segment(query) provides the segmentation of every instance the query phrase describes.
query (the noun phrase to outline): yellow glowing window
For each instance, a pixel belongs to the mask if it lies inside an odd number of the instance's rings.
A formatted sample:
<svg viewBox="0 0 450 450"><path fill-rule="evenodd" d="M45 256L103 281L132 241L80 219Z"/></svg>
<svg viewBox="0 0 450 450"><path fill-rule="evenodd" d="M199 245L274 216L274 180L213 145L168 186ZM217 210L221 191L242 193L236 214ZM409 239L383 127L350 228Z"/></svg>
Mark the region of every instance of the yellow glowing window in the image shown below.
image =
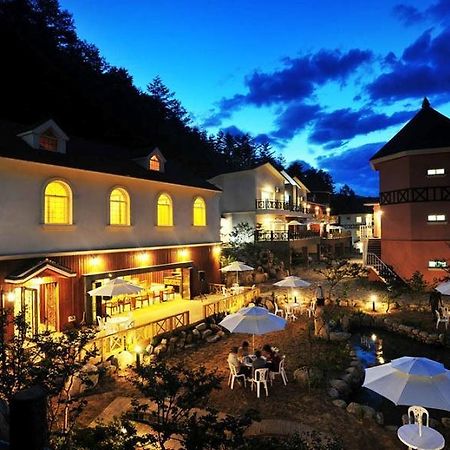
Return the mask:
<svg viewBox="0 0 450 450"><path fill-rule="evenodd" d="M72 195L70 187L65 183L61 181L53 181L46 186L44 196L44 224L72 224Z"/></svg>
<svg viewBox="0 0 450 450"><path fill-rule="evenodd" d="M150 159L149 169L155 171L160 171L160 162L157 156L153 155Z"/></svg>
<svg viewBox="0 0 450 450"><path fill-rule="evenodd" d="M130 225L130 206L129 195L125 190L120 188L116 188L111 192L110 199L110 225Z"/></svg>
<svg viewBox="0 0 450 450"><path fill-rule="evenodd" d="M206 206L205 202L201 197L197 197L194 202L193 207L193 225L196 226L206 226Z"/></svg>
<svg viewBox="0 0 450 450"><path fill-rule="evenodd" d="M161 194L158 199L157 204L157 226L173 226L173 218L172 201L169 195L165 194Z"/></svg>

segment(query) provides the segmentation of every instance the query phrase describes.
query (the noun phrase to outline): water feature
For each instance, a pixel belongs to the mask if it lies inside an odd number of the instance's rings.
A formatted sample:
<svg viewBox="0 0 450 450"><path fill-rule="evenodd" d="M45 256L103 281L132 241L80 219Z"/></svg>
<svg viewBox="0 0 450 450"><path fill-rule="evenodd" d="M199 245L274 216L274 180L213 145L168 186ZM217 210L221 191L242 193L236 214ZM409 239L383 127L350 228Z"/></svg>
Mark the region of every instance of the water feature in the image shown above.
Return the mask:
<svg viewBox="0 0 450 450"><path fill-rule="evenodd" d="M392 360L404 356L422 356L443 363L446 368L450 370L450 350L432 346L418 342L403 336L380 330L366 329L352 336L352 345L359 359L365 367L370 367L390 362ZM407 413L407 406L396 406L390 401L378 394L366 388L361 388L352 395L350 401L368 405L383 413L385 420L385 424L392 425L401 425L401 416ZM438 419L445 416L449 416L448 412L430 409L430 417Z"/></svg>

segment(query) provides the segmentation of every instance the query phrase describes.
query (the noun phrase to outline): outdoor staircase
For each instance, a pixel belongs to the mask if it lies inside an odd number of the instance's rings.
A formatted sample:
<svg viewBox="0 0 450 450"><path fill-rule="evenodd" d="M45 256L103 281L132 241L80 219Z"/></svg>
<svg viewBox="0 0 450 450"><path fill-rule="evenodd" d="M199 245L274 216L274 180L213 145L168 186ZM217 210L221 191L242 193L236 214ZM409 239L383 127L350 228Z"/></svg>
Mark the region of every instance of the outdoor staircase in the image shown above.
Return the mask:
<svg viewBox="0 0 450 450"><path fill-rule="evenodd" d="M380 257L376 254L368 251L366 259L366 265L372 268L383 282L388 285L404 285L405 281L394 271L392 267L383 262Z"/></svg>
<svg viewBox="0 0 450 450"><path fill-rule="evenodd" d="M369 240L368 238L367 251L368 255L370 253L375 255L379 258L381 259L381 239L375 238L370 238Z"/></svg>

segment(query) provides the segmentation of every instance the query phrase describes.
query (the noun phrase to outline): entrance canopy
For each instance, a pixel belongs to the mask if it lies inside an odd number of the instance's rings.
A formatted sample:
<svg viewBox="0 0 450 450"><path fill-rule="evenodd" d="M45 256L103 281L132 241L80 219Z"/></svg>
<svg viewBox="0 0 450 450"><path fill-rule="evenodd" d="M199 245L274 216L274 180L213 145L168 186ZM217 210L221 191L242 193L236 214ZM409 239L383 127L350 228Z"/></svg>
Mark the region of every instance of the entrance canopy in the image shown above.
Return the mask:
<svg viewBox="0 0 450 450"><path fill-rule="evenodd" d="M60 276L71 278L77 276L76 272L51 260L46 258L46 259L31 263L27 266L11 274L4 279L6 283L18 284L22 284L37 276L41 275L45 272L51 272Z"/></svg>

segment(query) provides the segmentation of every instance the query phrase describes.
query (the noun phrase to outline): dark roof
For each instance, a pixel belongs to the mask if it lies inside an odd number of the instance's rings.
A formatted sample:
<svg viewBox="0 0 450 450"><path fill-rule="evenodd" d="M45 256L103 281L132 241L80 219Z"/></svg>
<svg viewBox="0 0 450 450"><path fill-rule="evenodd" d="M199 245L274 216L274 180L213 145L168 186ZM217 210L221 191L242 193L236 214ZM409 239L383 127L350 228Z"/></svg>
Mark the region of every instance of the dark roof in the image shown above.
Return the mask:
<svg viewBox="0 0 450 450"><path fill-rule="evenodd" d="M22 138L16 136L25 130L32 130L32 127L0 120L0 156L9 158L90 171L170 183L175 184L202 188L211 190L220 191L217 187L197 176L190 170L182 167L175 161L166 161L164 173L145 169L132 159L136 157L134 150L71 136L66 146L66 154L31 148ZM154 147L149 147L147 154L150 154ZM141 157L145 153L140 148L139 153Z"/></svg>
<svg viewBox="0 0 450 450"><path fill-rule="evenodd" d="M28 261L26 265L18 270L10 274L5 280L6 282L15 283L24 282L35 276L48 269L56 272L66 277L75 277L77 272L74 272L68 268L57 263L47 258L43 260L36 260Z"/></svg>
<svg viewBox="0 0 450 450"><path fill-rule="evenodd" d="M417 150L432 149L446 147L450 147L450 119L437 111L431 107L429 101L425 98L423 102L421 110L389 141L369 160L372 161L384 157L394 155L397 153L410 150Z"/></svg>

